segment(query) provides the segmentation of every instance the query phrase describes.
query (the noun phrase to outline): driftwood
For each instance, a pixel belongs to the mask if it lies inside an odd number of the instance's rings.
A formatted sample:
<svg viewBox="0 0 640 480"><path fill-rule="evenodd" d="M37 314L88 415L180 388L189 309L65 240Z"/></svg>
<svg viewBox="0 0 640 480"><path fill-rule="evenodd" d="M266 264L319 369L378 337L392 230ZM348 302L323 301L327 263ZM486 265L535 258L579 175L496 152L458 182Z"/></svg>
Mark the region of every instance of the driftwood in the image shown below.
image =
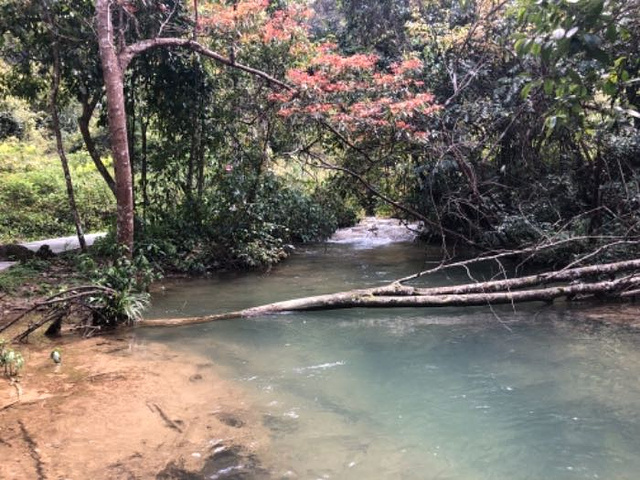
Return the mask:
<svg viewBox="0 0 640 480"><path fill-rule="evenodd" d="M139 321L139 326L175 326L199 324L222 320L296 311L341 309L358 307L366 308L473 306L508 304L537 301L550 302L558 298L576 298L595 297L624 298L640 295L640 259L573 268L508 279L441 287L425 288L402 285L413 277L399 280L386 286L355 290L278 302L226 313L194 317Z"/></svg>

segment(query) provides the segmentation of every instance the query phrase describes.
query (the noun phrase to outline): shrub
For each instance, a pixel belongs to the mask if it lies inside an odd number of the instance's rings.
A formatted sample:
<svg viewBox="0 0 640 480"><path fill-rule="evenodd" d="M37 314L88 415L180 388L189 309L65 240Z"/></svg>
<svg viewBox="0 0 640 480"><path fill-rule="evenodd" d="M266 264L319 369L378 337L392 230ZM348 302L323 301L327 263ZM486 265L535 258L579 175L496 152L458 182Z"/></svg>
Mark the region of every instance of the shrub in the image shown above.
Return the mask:
<svg viewBox="0 0 640 480"><path fill-rule="evenodd" d="M24 358L20 352L7 347L5 339L0 339L0 366L3 370L5 376L11 378L17 376L24 365Z"/></svg>
<svg viewBox="0 0 640 480"><path fill-rule="evenodd" d="M75 232L72 214L69 207L64 178L59 161L56 157L46 155L37 147L14 141L0 143L0 243L4 243L70 235ZM111 193L87 156L81 153L69 155L76 196L76 201L86 231L104 230L109 223L114 209L114 200Z"/></svg>

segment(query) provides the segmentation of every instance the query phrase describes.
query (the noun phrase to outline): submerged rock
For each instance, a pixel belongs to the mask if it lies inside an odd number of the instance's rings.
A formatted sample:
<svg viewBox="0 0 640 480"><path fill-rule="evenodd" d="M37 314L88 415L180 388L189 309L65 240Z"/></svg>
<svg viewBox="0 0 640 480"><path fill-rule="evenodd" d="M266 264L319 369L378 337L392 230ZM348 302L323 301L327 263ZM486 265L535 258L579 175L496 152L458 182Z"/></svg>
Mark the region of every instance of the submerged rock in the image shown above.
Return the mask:
<svg viewBox="0 0 640 480"><path fill-rule="evenodd" d="M299 427L298 422L294 418L288 417L283 417L267 414L263 416L263 425L269 429L274 435L279 436L295 432Z"/></svg>
<svg viewBox="0 0 640 480"><path fill-rule="evenodd" d="M221 451L217 451L207 459L203 468L202 473L205 478L215 480L268 480L270 477L269 473L261 466L259 461L255 455L249 454L240 447L231 447Z"/></svg>
<svg viewBox="0 0 640 480"><path fill-rule="evenodd" d="M244 421L233 415L229 413L220 413L215 416L221 421L221 422L229 426L236 428L240 428L245 425Z"/></svg>
<svg viewBox="0 0 640 480"><path fill-rule="evenodd" d="M204 465L200 471L191 471L185 468L183 459L172 461L161 471L156 475L156 480L268 480L272 477L267 470L262 467L259 460L256 456L237 446L226 448L216 448L213 454L206 459Z"/></svg>

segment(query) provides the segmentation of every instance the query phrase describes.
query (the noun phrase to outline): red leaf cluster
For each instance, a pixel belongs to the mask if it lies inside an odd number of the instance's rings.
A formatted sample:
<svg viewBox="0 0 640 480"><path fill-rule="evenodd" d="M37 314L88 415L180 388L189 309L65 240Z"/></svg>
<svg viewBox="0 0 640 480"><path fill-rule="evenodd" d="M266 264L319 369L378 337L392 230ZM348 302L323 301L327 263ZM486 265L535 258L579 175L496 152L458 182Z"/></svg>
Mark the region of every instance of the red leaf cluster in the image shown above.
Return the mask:
<svg viewBox="0 0 640 480"><path fill-rule="evenodd" d="M294 86L295 91L283 93L273 93L269 98L280 105L279 115L284 118L296 117L300 121L306 117L321 119L347 135L351 135L360 142L385 130L396 134L400 132L418 141L425 141L429 135L418 127L425 118L441 108L434 104L434 95L424 90L424 81L418 78L423 66L420 60L411 58L395 64L387 70L378 69L379 58L375 55L360 54L345 56L335 52L336 44L321 44L316 49L316 55L311 58L306 69L299 68L288 70L287 79Z"/></svg>

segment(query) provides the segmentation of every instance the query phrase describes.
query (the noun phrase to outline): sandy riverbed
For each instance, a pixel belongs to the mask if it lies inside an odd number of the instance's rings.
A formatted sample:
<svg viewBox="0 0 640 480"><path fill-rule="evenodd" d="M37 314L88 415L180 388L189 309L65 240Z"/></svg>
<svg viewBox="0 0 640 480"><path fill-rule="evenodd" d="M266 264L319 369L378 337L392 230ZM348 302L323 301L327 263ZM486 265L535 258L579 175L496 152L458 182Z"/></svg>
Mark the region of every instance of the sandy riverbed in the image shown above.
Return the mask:
<svg viewBox="0 0 640 480"><path fill-rule="evenodd" d="M62 346L63 363L56 367L49 357L52 347L22 349L26 359L26 365L18 388L0 379L0 475L1 479L180 479L207 478L221 470L240 472L244 470L252 478L262 478L265 474L257 459L268 444L268 435L258 418L245 407L244 394L240 389L217 375L213 364L202 358L174 352L161 345L137 345L130 335L103 337L83 341L67 340Z"/></svg>

